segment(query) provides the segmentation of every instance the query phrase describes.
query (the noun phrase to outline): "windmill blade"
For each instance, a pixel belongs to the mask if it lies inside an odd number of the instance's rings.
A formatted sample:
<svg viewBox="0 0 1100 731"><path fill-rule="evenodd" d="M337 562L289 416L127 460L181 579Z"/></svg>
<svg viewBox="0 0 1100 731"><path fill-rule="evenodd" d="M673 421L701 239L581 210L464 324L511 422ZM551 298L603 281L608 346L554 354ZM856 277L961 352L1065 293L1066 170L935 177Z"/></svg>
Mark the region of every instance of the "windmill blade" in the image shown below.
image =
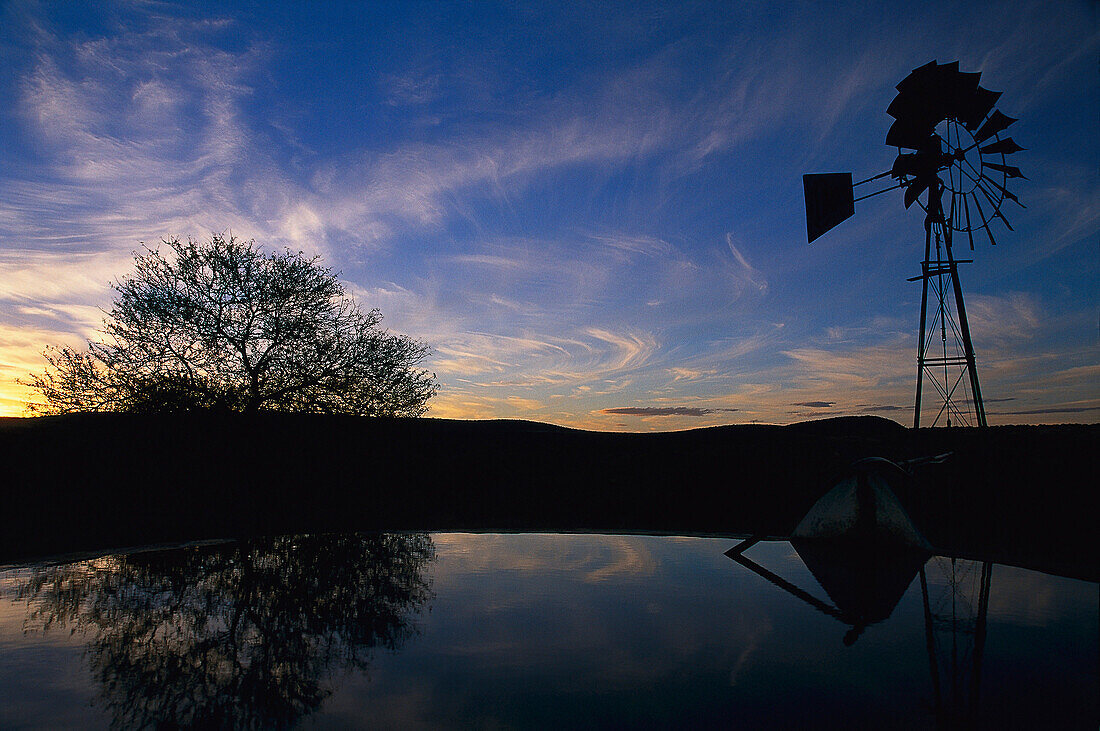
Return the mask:
<svg viewBox="0 0 1100 731"><path fill-rule="evenodd" d="M988 182L997 188L1001 192L1004 197L1012 200L1023 209L1027 207L1019 201L1017 197L1006 188L995 181L989 180Z"/></svg>
<svg viewBox="0 0 1100 731"><path fill-rule="evenodd" d="M914 149L918 149L922 140L934 133L935 125L947 115L952 99L951 94L944 94L945 89L954 87L958 73L957 62L941 65L933 61L914 70L896 86L899 92L887 109L888 114L897 120L888 134L887 144Z"/></svg>
<svg viewBox="0 0 1100 731"><path fill-rule="evenodd" d="M904 153L899 154L891 168L890 175L895 178L899 178L903 176L915 176L925 168L921 163L921 153Z"/></svg>
<svg viewBox="0 0 1100 731"><path fill-rule="evenodd" d="M1014 230L1000 211L1001 205L1005 198L1011 199L1023 208L1027 208L1017 198L1017 197L1000 184L986 177L982 177L976 181L976 190L980 191L986 198L993 208L992 213L994 217L1000 217L1006 224L1010 230ZM986 186L991 186L1001 193L1001 200L995 199L994 193L989 190Z"/></svg>
<svg viewBox="0 0 1100 731"><path fill-rule="evenodd" d="M914 180L907 186L904 196L904 205L907 210L916 201L920 194L929 188L929 180L925 176Z"/></svg>
<svg viewBox="0 0 1100 731"><path fill-rule="evenodd" d="M923 122L916 122L906 119L894 121L888 132L885 143L890 146L918 150L923 148L934 131L934 125Z"/></svg>
<svg viewBox="0 0 1100 731"><path fill-rule="evenodd" d="M807 174L803 175L806 210L808 243L810 243L854 214L854 199L851 173L826 173L824 174Z"/></svg>
<svg viewBox="0 0 1100 731"><path fill-rule="evenodd" d="M990 229L988 220L986 219L977 196L974 196L974 202L982 222L982 227L986 232L991 244L995 246L996 244Z"/></svg>
<svg viewBox="0 0 1100 731"><path fill-rule="evenodd" d="M956 200L957 194L953 190L951 191L950 202L949 215L947 219L948 224L945 228L944 233L948 246L951 246L951 232L958 228L957 223L957 217L960 215L956 205Z"/></svg>
<svg viewBox="0 0 1100 731"><path fill-rule="evenodd" d="M968 236L970 250L974 252L974 243L968 201L968 197L964 195L963 198L963 207L965 212L966 226L966 232Z"/></svg>
<svg viewBox="0 0 1100 731"><path fill-rule="evenodd" d="M952 116L955 99L954 92L959 80L958 60L936 66L934 72L929 72L930 87L927 91L928 102L927 107L934 117L933 123L935 123Z"/></svg>
<svg viewBox="0 0 1100 731"><path fill-rule="evenodd" d="M887 111L892 117L914 123L927 123L930 129L944 119L966 119L976 114L981 115L973 121L976 126L985 117L992 105L983 108L986 97L979 93L980 73L960 73L957 61L940 65L933 61L914 70L896 87L900 93L893 101Z"/></svg>
<svg viewBox="0 0 1100 731"><path fill-rule="evenodd" d="M950 97L943 92L954 81L954 76L958 73L957 62L940 65L933 61L914 70L896 86L899 92L892 105L897 111L891 115L898 119L923 120L933 125L945 117Z"/></svg>
<svg viewBox="0 0 1100 731"><path fill-rule="evenodd" d="M995 163L984 163L984 166L1001 172L1010 178L1026 178L1022 173L1018 167L997 164Z"/></svg>
<svg viewBox="0 0 1100 731"><path fill-rule="evenodd" d="M993 154L998 153L1005 154L1009 154L1022 151L1026 148L1021 147L1010 137L997 141L983 147L979 147L980 152L984 154Z"/></svg>
<svg viewBox="0 0 1100 731"><path fill-rule="evenodd" d="M918 125L925 126L931 129L940 118L939 103L926 96L922 96L915 93L898 94L887 109L887 113L895 119Z"/></svg>
<svg viewBox="0 0 1100 731"><path fill-rule="evenodd" d="M998 110L994 110L992 114L980 128L975 135L975 141L979 143L999 132L1005 129L1018 120L1005 115Z"/></svg>
<svg viewBox="0 0 1100 731"><path fill-rule="evenodd" d="M970 98L961 101L960 107L957 118L962 121L968 130L973 131L982 122L1001 96L1001 92L991 91L979 86L974 91Z"/></svg>
<svg viewBox="0 0 1100 731"><path fill-rule="evenodd" d="M891 176L900 180L903 176L915 178L924 177L931 177L935 175L942 157L936 144L930 145L926 144L921 147L930 149L923 149L915 153L903 153L898 155L890 171ZM935 138L927 138L926 143L930 141L935 143Z"/></svg>
<svg viewBox="0 0 1100 731"><path fill-rule="evenodd" d="M905 93L913 91L918 91L927 87L929 76L933 74L938 64L933 60L915 69L899 83L895 87L898 92Z"/></svg>
<svg viewBox="0 0 1100 731"><path fill-rule="evenodd" d="M939 121L947 116L948 98L938 90L933 87L916 91L911 91L897 95L887 109L887 113L896 119L915 125L925 126L931 131Z"/></svg>
<svg viewBox="0 0 1100 731"><path fill-rule="evenodd" d="M945 96L949 99L948 110L951 117L959 119L960 113L968 108L967 103L973 96L977 90L981 73L956 72L946 83Z"/></svg>
<svg viewBox="0 0 1100 731"><path fill-rule="evenodd" d="M959 73L959 63L957 60L936 66L940 77L939 80L941 87Z"/></svg>
<svg viewBox="0 0 1100 731"><path fill-rule="evenodd" d="M967 163L964 163L973 170L974 174L969 173L964 169L960 169L975 185L975 189L982 193L993 207L995 215L999 209L1003 198L1009 198L1022 207L1026 208L1007 188L988 177L980 173ZM1002 195L1002 200L995 200L993 194L987 189L987 185L995 187ZM987 162L985 166L1005 170L1010 166L1001 166ZM976 197L974 203L978 203ZM1019 171L1013 167L1012 170Z"/></svg>
<svg viewBox="0 0 1100 731"><path fill-rule="evenodd" d="M1001 186L994 184L988 177L982 177L977 180L976 188L987 200L992 208L992 216L996 217L998 211L1003 201L1003 196L999 199L996 198L994 192L989 190L989 186L994 186L999 190L1003 190Z"/></svg>

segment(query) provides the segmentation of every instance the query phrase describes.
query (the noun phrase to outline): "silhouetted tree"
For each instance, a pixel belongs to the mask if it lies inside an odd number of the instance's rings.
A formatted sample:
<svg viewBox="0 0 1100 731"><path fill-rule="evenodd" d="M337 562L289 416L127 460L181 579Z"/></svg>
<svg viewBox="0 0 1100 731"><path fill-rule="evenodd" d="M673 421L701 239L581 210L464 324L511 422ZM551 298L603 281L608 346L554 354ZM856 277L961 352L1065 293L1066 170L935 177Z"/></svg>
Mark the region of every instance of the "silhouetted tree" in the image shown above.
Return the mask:
<svg viewBox="0 0 1100 731"><path fill-rule="evenodd" d="M426 346L409 338L379 330L379 310L362 311L345 293L337 277L314 258L291 252L265 254L252 242L214 235L208 243L167 239L170 257L152 249L135 257L135 272L112 284L118 295L104 323L102 342L89 342L87 349L46 349L47 370L22 382L40 391L45 403L29 404L31 412L53 414L88 411L148 412L211 409L247 412L265 410L395 416L420 416L436 389L433 375L416 367L429 354Z"/></svg>
<svg viewBox="0 0 1100 731"><path fill-rule="evenodd" d="M66 565L35 568L14 593L29 604L28 629L68 629L88 635L86 655L103 700L118 728L286 728L317 708L331 692L325 681L336 669L366 669L376 647L396 652L415 630L414 617L432 594L426 570L436 554L431 538L424 534L295 536L111 557Z"/></svg>

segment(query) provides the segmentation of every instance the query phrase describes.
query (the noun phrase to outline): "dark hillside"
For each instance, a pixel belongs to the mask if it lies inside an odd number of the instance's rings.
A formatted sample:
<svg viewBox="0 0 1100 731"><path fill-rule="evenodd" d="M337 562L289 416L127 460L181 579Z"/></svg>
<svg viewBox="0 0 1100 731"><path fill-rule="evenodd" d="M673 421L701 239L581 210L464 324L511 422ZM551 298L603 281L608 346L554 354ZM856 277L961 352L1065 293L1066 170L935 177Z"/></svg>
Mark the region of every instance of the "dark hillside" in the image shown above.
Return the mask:
<svg viewBox="0 0 1100 731"><path fill-rule="evenodd" d="M7 477L2 492L6 520L0 544L0 563L32 556L151 543L291 532L359 530L641 531L698 534L786 533L848 463L865 455L902 459L953 451L947 463L926 467L900 495L933 544L958 553L1008 552L1012 562L1027 564L1040 548L1045 562L1076 574L1095 573L1085 537L1090 528L1091 455L1095 454L1100 426L911 430L877 417L842 418L785 426L730 426L660 434L621 434L579 431L530 422L360 418L266 413L254 415L187 414L168 416L89 414L0 421L0 453Z"/></svg>

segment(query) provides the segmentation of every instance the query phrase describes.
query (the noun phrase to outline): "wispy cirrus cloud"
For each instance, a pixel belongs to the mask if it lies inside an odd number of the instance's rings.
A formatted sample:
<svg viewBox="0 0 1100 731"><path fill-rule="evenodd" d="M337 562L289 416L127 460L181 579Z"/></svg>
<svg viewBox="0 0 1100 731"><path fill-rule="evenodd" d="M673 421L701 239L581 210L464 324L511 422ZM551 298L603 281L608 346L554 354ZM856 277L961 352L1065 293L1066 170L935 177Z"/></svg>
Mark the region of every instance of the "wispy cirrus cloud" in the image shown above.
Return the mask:
<svg viewBox="0 0 1100 731"><path fill-rule="evenodd" d="M638 331L617 332L599 328L586 328L571 338L526 337L474 332L453 333L453 344L440 346L432 365L441 373L458 376L469 376L495 373L504 379L499 385L514 387L525 385L569 385L623 376L646 365L659 346L651 334Z"/></svg>
<svg viewBox="0 0 1100 731"><path fill-rule="evenodd" d="M8 357L27 362L48 343L78 342L89 336L90 313L110 302L109 282L130 269L131 254L143 241L155 245L159 236L209 233L209 229L229 227L261 234L281 227L253 227L256 211L244 191L262 176L264 190L289 187L261 155L240 107L249 90L246 78L256 70L265 53L261 46L247 46L235 52L204 43L207 33L222 30L226 24L163 18L154 23L138 22L109 36L59 36L45 23L31 23L26 39L32 50L22 58L15 84L14 115L31 147L12 147L12 160L19 160L18 172L0 178L0 326L22 328L47 340L6 344ZM261 218L278 222L282 211L269 208ZM6 379L0 391L9 394L23 391Z"/></svg>
<svg viewBox="0 0 1100 731"><path fill-rule="evenodd" d="M998 415L1007 416L1035 415L1078 414L1100 411L1100 404L1095 404L1085 405L1087 406L1077 406L1055 407L1038 409L1015 411L998 411Z"/></svg>
<svg viewBox="0 0 1100 731"><path fill-rule="evenodd" d="M74 42L44 36L35 57L33 69L20 84L19 112L40 149L36 180L6 181L15 190L4 209L29 241L60 235L82 235L92 247L109 247L122 239L130 243L176 226L185 228L196 211L242 221L231 176L247 159L248 136L237 104L247 92L241 78L255 68L259 52L252 49L235 54L184 44L180 28L167 25L158 29ZM54 195L68 196L66 217L56 223L48 213ZM41 189L43 177L50 179L48 194Z"/></svg>
<svg viewBox="0 0 1100 731"><path fill-rule="evenodd" d="M977 341L976 345L998 355L1011 347L1034 336L1041 327L1046 317L1038 300L1034 295L1023 292L1009 292L1002 295L990 295L976 294L965 298L968 318Z"/></svg>
<svg viewBox="0 0 1100 731"><path fill-rule="evenodd" d="M793 384L805 387L818 382L834 387L861 387L869 389L892 385L908 380L913 370L911 363L913 356L911 342L898 338L885 343L873 345L863 345L842 349L831 349L809 346L793 348L783 353L794 362Z"/></svg>
<svg viewBox="0 0 1100 731"><path fill-rule="evenodd" d="M0 300L14 304L18 302L32 302L44 305L53 305L92 302L102 302L111 282L129 267L132 257L131 253L118 250L91 252L55 252L39 249L16 249L0 249ZM139 247L135 241L135 249Z"/></svg>

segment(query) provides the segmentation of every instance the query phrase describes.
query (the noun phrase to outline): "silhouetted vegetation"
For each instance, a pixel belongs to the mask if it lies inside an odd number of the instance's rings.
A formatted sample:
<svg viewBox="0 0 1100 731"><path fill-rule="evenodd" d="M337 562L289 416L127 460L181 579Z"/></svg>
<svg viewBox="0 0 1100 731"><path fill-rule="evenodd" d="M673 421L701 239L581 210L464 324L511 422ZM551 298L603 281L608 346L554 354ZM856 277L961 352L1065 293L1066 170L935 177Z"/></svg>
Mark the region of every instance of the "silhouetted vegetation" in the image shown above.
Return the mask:
<svg viewBox="0 0 1100 731"><path fill-rule="evenodd" d="M314 258L291 252L264 254L254 242L214 236L208 243L167 239L170 257L152 249L135 257L135 272L112 285L118 295L104 323L102 342L89 342L87 349L57 348L46 350L47 370L22 382L39 390L45 402L28 405L32 412L46 415L90 411L149 413L206 410L247 412L265 410L386 416L420 416L436 388L433 375L416 368L429 353L425 344L380 330L381 315L376 309L364 313L345 293L337 277Z"/></svg>
<svg viewBox="0 0 1100 731"><path fill-rule="evenodd" d="M88 635L86 657L115 726L122 728L192 727L232 729L284 728L318 708L332 690L325 684L332 672L341 668L366 670L376 647L396 651L415 630L414 617L432 594L426 570L436 554L431 538L423 534L297 536L109 557L79 563L35 568L15 594L30 605L27 628L45 631L67 629Z"/></svg>

